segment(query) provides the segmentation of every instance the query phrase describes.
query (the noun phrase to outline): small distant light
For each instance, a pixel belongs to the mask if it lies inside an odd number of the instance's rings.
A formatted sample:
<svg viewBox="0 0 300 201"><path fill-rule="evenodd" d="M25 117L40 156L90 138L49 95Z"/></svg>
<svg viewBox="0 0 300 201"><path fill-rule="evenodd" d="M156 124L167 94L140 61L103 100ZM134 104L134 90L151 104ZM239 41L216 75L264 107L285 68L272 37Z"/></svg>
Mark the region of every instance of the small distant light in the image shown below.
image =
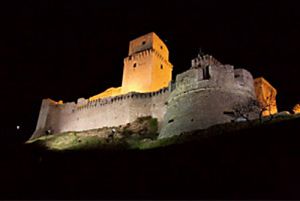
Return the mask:
<svg viewBox="0 0 300 201"><path fill-rule="evenodd" d="M17 124L16 129L19 130L20 128L19 124L18 126Z"/></svg>

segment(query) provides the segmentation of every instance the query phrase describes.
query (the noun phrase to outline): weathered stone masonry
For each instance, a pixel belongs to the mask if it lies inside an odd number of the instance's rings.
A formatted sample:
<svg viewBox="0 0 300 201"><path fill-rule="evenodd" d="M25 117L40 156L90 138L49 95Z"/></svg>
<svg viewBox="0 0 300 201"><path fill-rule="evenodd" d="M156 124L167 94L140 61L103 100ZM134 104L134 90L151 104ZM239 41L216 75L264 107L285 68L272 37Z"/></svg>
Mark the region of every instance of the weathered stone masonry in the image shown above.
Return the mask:
<svg viewBox="0 0 300 201"><path fill-rule="evenodd" d="M256 102L260 100L260 108L265 99L269 101L271 97L276 106L275 93L270 93L272 88L270 84L262 90L255 85L251 73L244 69L235 69L230 65L224 65L209 55L200 55L192 61L191 69L177 75L175 83L171 83L172 77L172 64L168 61L169 55L168 49L155 33L149 33L130 42L129 55L124 60L124 66L122 87L110 88L104 92L87 99L81 98L74 102L68 103L56 102L49 99L43 99L36 130L31 138L35 138L50 133L59 133L69 131L79 131L123 125L134 121L137 117L150 116L158 120L160 133L159 138L169 137L193 130L200 129L205 129L213 125L234 121L243 121L258 118L261 110ZM263 100L259 99L263 96Z"/></svg>
<svg viewBox="0 0 300 201"><path fill-rule="evenodd" d="M159 138L163 138L181 134L183 132L199 129L204 129L216 124L220 124L236 120L238 117L235 111L238 107L252 107L251 103L256 100L252 75L247 71L243 69L234 69L234 67L230 65L223 65L212 57L208 55L200 56L192 61L192 65L191 69L176 76L176 89L171 93L167 103L167 110ZM253 104L253 108L247 108L249 111L243 111L243 115L248 119L253 119L258 117L259 111L257 107Z"/></svg>
<svg viewBox="0 0 300 201"><path fill-rule="evenodd" d="M79 131L109 126L116 126L128 123L133 121L138 117L151 115L159 120L159 129L165 112L165 106L164 104L171 90L168 87L172 79L172 65L169 61L169 52L167 47L159 37L153 32L147 34L130 41L129 46L129 51L128 55L124 60L122 87L110 88L103 92L87 99L78 99L77 103L73 102L63 104L52 101L49 99L43 100L37 127L32 138L49 133L58 133L68 131Z"/></svg>
<svg viewBox="0 0 300 201"><path fill-rule="evenodd" d="M158 119L159 124L159 128L161 128L161 123L166 110L165 103L170 93L171 88L164 88L158 91L147 93L134 93L134 92L110 98L99 99L94 101L90 101L83 99L78 99L77 104L73 102L64 104L59 104L49 99L44 99L42 105L36 130L32 138L35 138L42 135L45 135L47 131L51 131L51 133L59 133L69 131L80 131L105 127L124 125L133 121L138 117L151 116Z"/></svg>

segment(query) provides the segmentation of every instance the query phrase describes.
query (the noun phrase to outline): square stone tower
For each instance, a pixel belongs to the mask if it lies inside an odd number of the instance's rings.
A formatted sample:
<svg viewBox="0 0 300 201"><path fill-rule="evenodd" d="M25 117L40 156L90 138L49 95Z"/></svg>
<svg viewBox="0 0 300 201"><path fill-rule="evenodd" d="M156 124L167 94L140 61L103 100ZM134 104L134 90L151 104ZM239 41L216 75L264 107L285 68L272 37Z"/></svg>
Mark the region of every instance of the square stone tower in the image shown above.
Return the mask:
<svg viewBox="0 0 300 201"><path fill-rule="evenodd" d="M124 64L122 86L122 94L135 91L136 92L149 92L156 91L162 88L167 87L172 79L172 65L169 61L169 52L164 42L153 32L147 34L130 41L128 58L127 56L124 60Z"/></svg>

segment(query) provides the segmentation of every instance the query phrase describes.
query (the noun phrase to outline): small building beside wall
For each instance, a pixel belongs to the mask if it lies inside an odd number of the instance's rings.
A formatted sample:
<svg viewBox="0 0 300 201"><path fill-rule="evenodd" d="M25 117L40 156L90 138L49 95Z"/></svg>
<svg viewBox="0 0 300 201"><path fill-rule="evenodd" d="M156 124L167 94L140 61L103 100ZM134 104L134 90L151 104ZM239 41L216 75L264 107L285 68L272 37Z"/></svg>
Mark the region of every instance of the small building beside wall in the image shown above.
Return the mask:
<svg viewBox="0 0 300 201"><path fill-rule="evenodd" d="M267 116L275 114L278 112L277 108L276 99L277 91L267 80L262 77L261 77L254 79L254 84L256 96L262 110L262 116Z"/></svg>
<svg viewBox="0 0 300 201"><path fill-rule="evenodd" d="M293 113L296 114L300 114L300 103L296 104L293 108Z"/></svg>

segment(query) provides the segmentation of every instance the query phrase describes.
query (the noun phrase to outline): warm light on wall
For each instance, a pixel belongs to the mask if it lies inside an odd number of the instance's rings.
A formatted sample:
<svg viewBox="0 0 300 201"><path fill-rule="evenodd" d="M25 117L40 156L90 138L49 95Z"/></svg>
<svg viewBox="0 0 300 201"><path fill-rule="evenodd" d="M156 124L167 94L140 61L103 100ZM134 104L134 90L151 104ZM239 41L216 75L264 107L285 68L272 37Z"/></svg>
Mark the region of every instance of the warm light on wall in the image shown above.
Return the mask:
<svg viewBox="0 0 300 201"><path fill-rule="evenodd" d="M132 83L128 85L127 84L126 92L125 90L121 91L125 94L131 92L137 92L142 93L151 92L146 90L141 90L139 84L137 83Z"/></svg>
<svg viewBox="0 0 300 201"><path fill-rule="evenodd" d="M262 109L262 114L263 116L267 116L275 114L278 112L277 109L276 99L277 91L268 81L261 77L260 78L256 78L254 81L255 90L258 102L259 102Z"/></svg>
<svg viewBox="0 0 300 201"><path fill-rule="evenodd" d="M49 98L47 99L51 102L53 103L51 104L60 104L58 105L63 104L63 100L55 101Z"/></svg>
<svg viewBox="0 0 300 201"><path fill-rule="evenodd" d="M103 98L116 96L119 95L121 95L121 87L114 88L112 87L108 89L101 93L96 95L89 98L89 101L92 101Z"/></svg>
<svg viewBox="0 0 300 201"><path fill-rule="evenodd" d="M153 32L150 33L130 41L129 54L124 60L122 86L117 88L110 88L103 92L97 95L90 97L88 101L91 101L103 98L111 97L128 93L133 92L145 93L150 92L157 91L168 86L172 78L172 64L168 60L169 56L169 52L167 47L159 37Z"/></svg>
<svg viewBox="0 0 300 201"><path fill-rule="evenodd" d="M296 104L293 109L294 114L300 114L300 104Z"/></svg>

